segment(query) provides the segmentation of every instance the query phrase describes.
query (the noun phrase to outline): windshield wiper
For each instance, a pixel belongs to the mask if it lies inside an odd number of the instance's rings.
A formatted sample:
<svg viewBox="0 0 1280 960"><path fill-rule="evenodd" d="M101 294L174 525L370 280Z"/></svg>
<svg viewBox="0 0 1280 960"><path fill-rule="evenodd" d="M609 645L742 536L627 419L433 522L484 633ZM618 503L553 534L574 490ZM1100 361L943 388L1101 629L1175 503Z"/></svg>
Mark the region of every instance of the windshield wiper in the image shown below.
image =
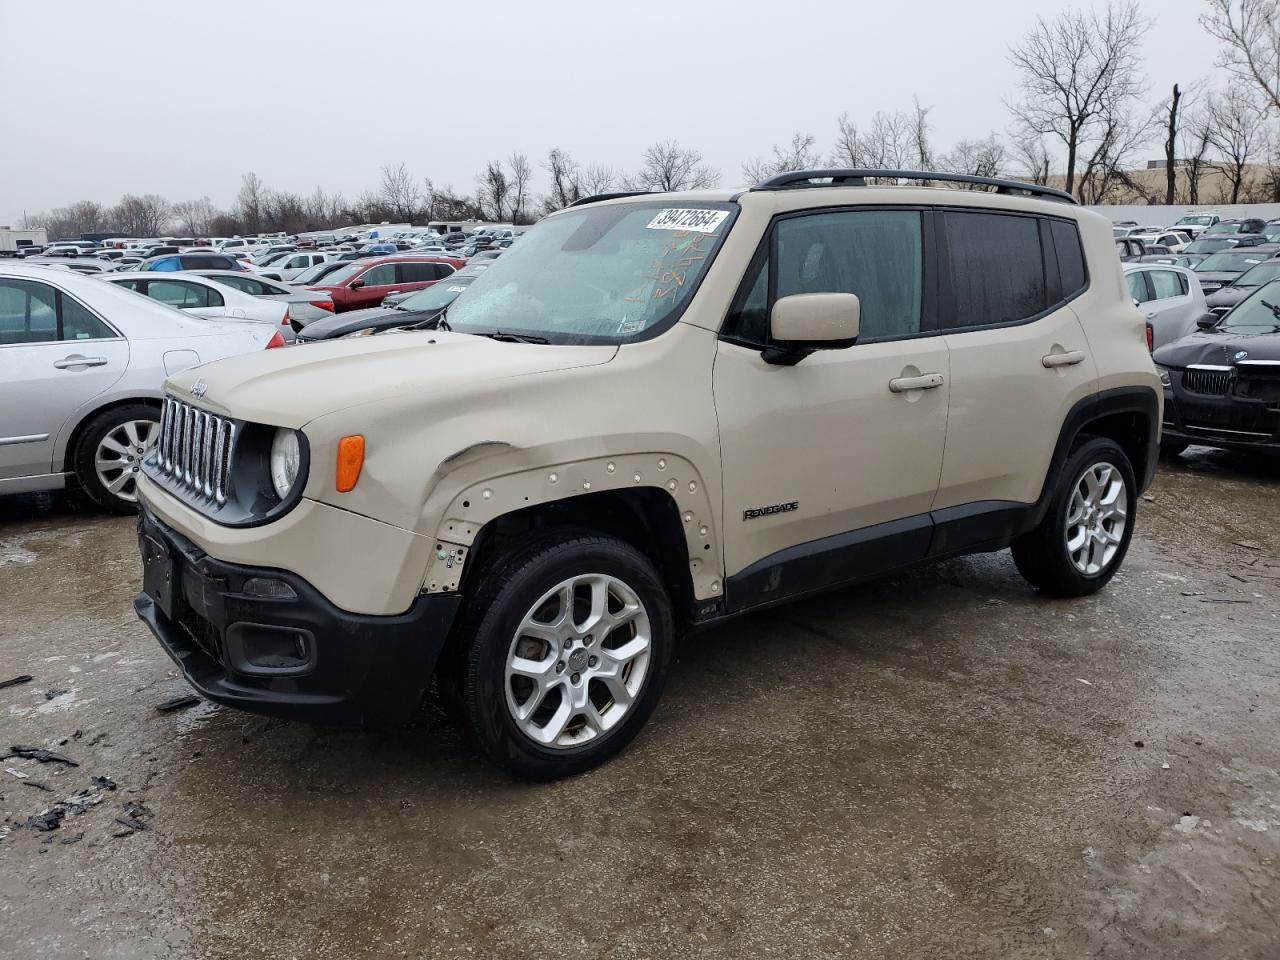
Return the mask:
<svg viewBox="0 0 1280 960"><path fill-rule="evenodd" d="M548 338L533 335L510 333L506 333L499 330L490 333L478 334L494 340L505 342L527 343L536 344L546 344L550 343Z"/></svg>
<svg viewBox="0 0 1280 960"><path fill-rule="evenodd" d="M448 307L444 307L437 315L424 321L409 326L404 329L418 330L423 329L437 329L445 331L451 331L451 327L446 319Z"/></svg>
<svg viewBox="0 0 1280 960"><path fill-rule="evenodd" d="M1258 301L1264 306L1271 310L1271 311L1275 317L1280 318L1280 307L1277 306L1265 300Z"/></svg>

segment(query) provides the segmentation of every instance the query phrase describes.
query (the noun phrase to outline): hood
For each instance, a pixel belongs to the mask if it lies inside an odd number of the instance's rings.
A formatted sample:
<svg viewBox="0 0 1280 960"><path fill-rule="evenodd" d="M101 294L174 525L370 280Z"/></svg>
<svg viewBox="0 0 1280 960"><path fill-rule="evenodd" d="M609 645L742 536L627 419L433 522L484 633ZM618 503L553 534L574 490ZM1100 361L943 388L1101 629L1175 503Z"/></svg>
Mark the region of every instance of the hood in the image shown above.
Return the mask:
<svg viewBox="0 0 1280 960"><path fill-rule="evenodd" d="M608 362L617 354L617 346L565 346L500 342L485 337L431 330L394 337L375 337L332 341L252 353L213 363L174 376L166 382L166 389L217 413L246 420L297 428L327 413L408 393L449 395L476 389L477 383L497 392L503 380ZM189 389L199 380L204 384L199 398Z"/></svg>
<svg viewBox="0 0 1280 960"><path fill-rule="evenodd" d="M1244 352L1246 360L1280 360L1280 334L1272 333L1248 335L1225 334L1207 331L1194 333L1153 351L1153 361L1164 366L1179 369L1192 365L1232 366L1239 362L1238 355Z"/></svg>
<svg viewBox="0 0 1280 960"><path fill-rule="evenodd" d="M309 340L323 340L336 338L365 329L377 330L423 322L437 316L442 310L410 311L391 308L378 307L338 314L330 318L315 321L305 327L300 339Z"/></svg>
<svg viewBox="0 0 1280 960"><path fill-rule="evenodd" d="M1232 307L1257 289L1256 287L1238 287L1233 284L1217 291L1206 297L1206 305L1211 308L1218 307Z"/></svg>

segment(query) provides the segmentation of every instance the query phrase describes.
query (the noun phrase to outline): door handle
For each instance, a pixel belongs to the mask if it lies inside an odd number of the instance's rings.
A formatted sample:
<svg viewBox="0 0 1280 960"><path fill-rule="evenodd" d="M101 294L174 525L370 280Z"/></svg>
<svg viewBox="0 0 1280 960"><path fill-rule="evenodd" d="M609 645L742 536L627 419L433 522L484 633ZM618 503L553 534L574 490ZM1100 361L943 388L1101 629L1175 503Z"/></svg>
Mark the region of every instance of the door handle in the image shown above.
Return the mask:
<svg viewBox="0 0 1280 960"><path fill-rule="evenodd" d="M73 355L54 362L53 366L58 369L67 369L73 367L92 367L106 365L109 361L104 357L82 357Z"/></svg>
<svg viewBox="0 0 1280 960"><path fill-rule="evenodd" d="M1077 364L1081 362L1085 359L1085 355L1083 351L1069 351L1067 352L1050 354L1042 357L1042 365L1046 368L1055 368Z"/></svg>
<svg viewBox="0 0 1280 960"><path fill-rule="evenodd" d="M902 377L889 380L889 388L891 392L900 393L915 390L933 389L941 386L945 382L943 375L936 373L931 373L913 377Z"/></svg>

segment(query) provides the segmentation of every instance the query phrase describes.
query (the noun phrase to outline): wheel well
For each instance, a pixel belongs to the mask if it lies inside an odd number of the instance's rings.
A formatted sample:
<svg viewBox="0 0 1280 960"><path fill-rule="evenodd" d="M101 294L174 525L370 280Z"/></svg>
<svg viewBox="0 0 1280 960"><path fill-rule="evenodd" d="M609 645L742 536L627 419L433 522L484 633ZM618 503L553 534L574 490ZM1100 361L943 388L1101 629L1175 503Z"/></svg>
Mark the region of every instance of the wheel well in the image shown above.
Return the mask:
<svg viewBox="0 0 1280 960"><path fill-rule="evenodd" d="M513 543L534 532L556 527L583 529L618 538L639 550L655 564L670 594L679 629L693 619L694 598L687 546L676 503L663 490L651 488L597 492L531 506L494 518L479 531L471 551L474 562L468 563L458 590L467 593L474 579L483 575L484 569Z"/></svg>
<svg viewBox="0 0 1280 960"><path fill-rule="evenodd" d="M95 418L103 413L125 406L140 404L160 410L163 405L159 399L147 397L132 397L116 400L87 412L76 425L69 438L63 454L63 472L71 472L74 467L73 461L76 449L87 425Z"/></svg>
<svg viewBox="0 0 1280 960"><path fill-rule="evenodd" d="M1159 455L1149 448L1149 439L1151 435L1151 426L1148 416L1136 410L1110 414L1089 421L1082 425L1073 443L1073 447L1089 436L1098 436L1110 439L1120 446L1132 464L1135 477L1140 479L1147 476L1148 458Z"/></svg>

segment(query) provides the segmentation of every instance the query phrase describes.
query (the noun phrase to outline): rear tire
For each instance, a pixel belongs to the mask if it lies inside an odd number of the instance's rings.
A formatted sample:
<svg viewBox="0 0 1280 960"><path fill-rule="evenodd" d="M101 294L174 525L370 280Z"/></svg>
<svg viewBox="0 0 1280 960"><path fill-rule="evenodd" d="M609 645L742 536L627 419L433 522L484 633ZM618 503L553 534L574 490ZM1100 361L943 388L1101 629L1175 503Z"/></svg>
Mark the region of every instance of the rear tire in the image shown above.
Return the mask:
<svg viewBox="0 0 1280 960"><path fill-rule="evenodd" d="M515 546L486 569L466 603L469 614L460 625L459 642L440 677L443 698L479 750L495 764L518 776L543 781L580 773L605 762L626 747L644 725L660 697L671 660L674 638L672 606L657 570L647 558L630 545L614 538L579 532L536 538Z"/></svg>
<svg viewBox="0 0 1280 960"><path fill-rule="evenodd" d="M1012 556L1019 571L1028 582L1046 594L1062 597L1078 597L1099 591L1119 569L1129 546L1135 521L1137 486L1131 463L1121 447L1110 439L1095 437L1082 439L1068 458L1057 481L1046 513L1039 526L1012 543Z"/></svg>
<svg viewBox="0 0 1280 960"><path fill-rule="evenodd" d="M111 513L128 515L137 512L136 484L142 461L159 437L159 414L156 408L143 404L134 403L112 408L93 417L86 425L77 443L72 460L72 469L83 492L101 509Z"/></svg>

